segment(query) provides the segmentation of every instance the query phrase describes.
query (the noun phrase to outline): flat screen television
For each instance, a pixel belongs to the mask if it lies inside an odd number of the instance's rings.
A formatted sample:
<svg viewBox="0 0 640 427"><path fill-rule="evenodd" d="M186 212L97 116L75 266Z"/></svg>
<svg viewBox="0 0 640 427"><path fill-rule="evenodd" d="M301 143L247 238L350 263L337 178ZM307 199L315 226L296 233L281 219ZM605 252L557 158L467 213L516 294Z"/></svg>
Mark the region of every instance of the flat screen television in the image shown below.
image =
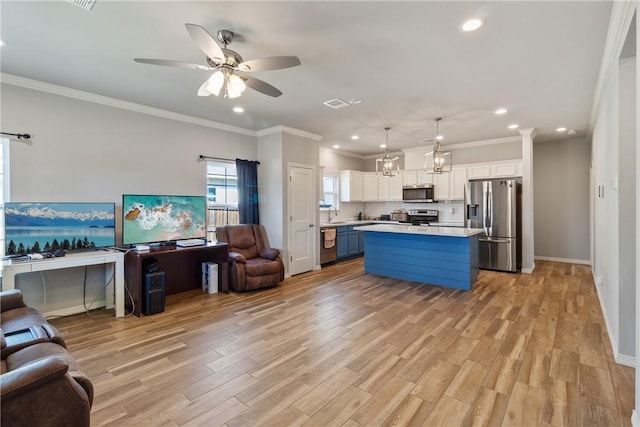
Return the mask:
<svg viewBox="0 0 640 427"><path fill-rule="evenodd" d="M142 195L123 194L123 226L122 235L123 245L145 244L195 238L206 238L206 196Z"/></svg>
<svg viewBox="0 0 640 427"><path fill-rule="evenodd" d="M34 253L53 252L60 249L68 251L81 250L115 246L115 203L69 203L7 202L4 206L5 240L5 255L12 255Z"/></svg>

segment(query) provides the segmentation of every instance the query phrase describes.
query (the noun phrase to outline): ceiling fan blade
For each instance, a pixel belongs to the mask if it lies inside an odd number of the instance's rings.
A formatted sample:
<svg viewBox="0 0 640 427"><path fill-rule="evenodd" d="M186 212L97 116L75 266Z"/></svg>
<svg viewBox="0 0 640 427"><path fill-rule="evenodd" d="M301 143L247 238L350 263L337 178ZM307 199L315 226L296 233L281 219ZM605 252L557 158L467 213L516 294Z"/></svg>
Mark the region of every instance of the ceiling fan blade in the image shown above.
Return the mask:
<svg viewBox="0 0 640 427"><path fill-rule="evenodd" d="M209 81L209 79L208 79L204 81L204 82L200 87L198 90L197 95L200 96L209 96L212 94L207 88Z"/></svg>
<svg viewBox="0 0 640 427"><path fill-rule="evenodd" d="M208 66L183 62L181 61L158 59L134 58L135 62L148 64L155 65L167 66L184 68L191 69L203 70L207 70L212 69Z"/></svg>
<svg viewBox="0 0 640 427"><path fill-rule="evenodd" d="M222 50L213 37L207 32L205 28L199 25L187 23L185 26L191 37L202 51L210 58L215 58L222 62L225 60L225 56Z"/></svg>
<svg viewBox="0 0 640 427"><path fill-rule="evenodd" d="M267 57L246 61L238 65L238 68L243 71L262 71L275 70L293 67L302 64L297 56L277 56L275 57Z"/></svg>
<svg viewBox="0 0 640 427"><path fill-rule="evenodd" d="M261 80L252 77L246 76L241 76L247 86L257 91L269 96L276 97L282 95L282 92L273 86Z"/></svg>

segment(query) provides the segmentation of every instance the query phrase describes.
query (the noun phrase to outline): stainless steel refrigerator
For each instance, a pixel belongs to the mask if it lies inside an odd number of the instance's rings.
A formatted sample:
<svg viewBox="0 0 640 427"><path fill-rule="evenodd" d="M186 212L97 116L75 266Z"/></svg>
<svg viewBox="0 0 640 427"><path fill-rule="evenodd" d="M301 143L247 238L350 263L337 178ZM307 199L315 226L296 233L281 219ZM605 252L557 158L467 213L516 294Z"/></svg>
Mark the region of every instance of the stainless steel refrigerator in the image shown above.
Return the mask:
<svg viewBox="0 0 640 427"><path fill-rule="evenodd" d="M521 210L522 188L520 182L514 179L492 179L488 180L469 181L465 189L465 212L466 226L470 228L480 228L484 230L484 234L479 237L479 268L512 272L520 271L522 265L521 242Z"/></svg>

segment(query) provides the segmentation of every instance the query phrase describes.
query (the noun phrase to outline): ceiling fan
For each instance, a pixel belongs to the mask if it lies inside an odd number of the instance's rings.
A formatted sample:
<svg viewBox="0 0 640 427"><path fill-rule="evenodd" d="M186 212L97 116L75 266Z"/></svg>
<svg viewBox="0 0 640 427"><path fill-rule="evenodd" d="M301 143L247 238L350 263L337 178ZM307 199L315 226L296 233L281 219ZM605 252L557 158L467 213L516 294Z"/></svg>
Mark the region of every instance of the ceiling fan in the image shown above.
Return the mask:
<svg viewBox="0 0 640 427"><path fill-rule="evenodd" d="M134 61L147 64L168 66L192 69L213 71L212 75L202 84L197 92L198 96L208 96L212 94L218 96L222 93L225 98L234 98L240 96L247 86L268 96L276 97L283 95L281 91L264 81L244 74L256 71L265 71L282 69L296 66L302 64L297 56L280 56L260 58L246 61L236 52L227 48L234 36L234 32L227 30L219 30L216 35L218 42L209 34L206 29L199 25L187 23L185 27L196 44L206 55L206 65L195 64L173 60L134 58ZM219 42L225 47L220 47Z"/></svg>

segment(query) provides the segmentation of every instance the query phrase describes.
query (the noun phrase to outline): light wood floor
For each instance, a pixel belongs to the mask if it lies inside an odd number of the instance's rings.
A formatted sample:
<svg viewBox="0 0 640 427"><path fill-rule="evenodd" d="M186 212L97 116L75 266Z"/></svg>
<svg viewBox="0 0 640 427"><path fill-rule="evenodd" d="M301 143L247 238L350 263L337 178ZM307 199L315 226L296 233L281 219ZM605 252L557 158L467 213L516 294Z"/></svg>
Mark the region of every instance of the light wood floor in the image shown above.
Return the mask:
<svg viewBox="0 0 640 427"><path fill-rule="evenodd" d="M53 321L64 335L69 348L95 386L92 425L135 426L217 426L298 425L315 426L453 426L462 425L521 426L628 426L633 405L634 370L614 363L589 266L538 261L534 275L522 275L482 271L473 291L465 292L363 274L362 258L287 279L279 288L246 294L210 295L195 291L169 297L165 313L139 318L114 319L105 309Z"/></svg>

